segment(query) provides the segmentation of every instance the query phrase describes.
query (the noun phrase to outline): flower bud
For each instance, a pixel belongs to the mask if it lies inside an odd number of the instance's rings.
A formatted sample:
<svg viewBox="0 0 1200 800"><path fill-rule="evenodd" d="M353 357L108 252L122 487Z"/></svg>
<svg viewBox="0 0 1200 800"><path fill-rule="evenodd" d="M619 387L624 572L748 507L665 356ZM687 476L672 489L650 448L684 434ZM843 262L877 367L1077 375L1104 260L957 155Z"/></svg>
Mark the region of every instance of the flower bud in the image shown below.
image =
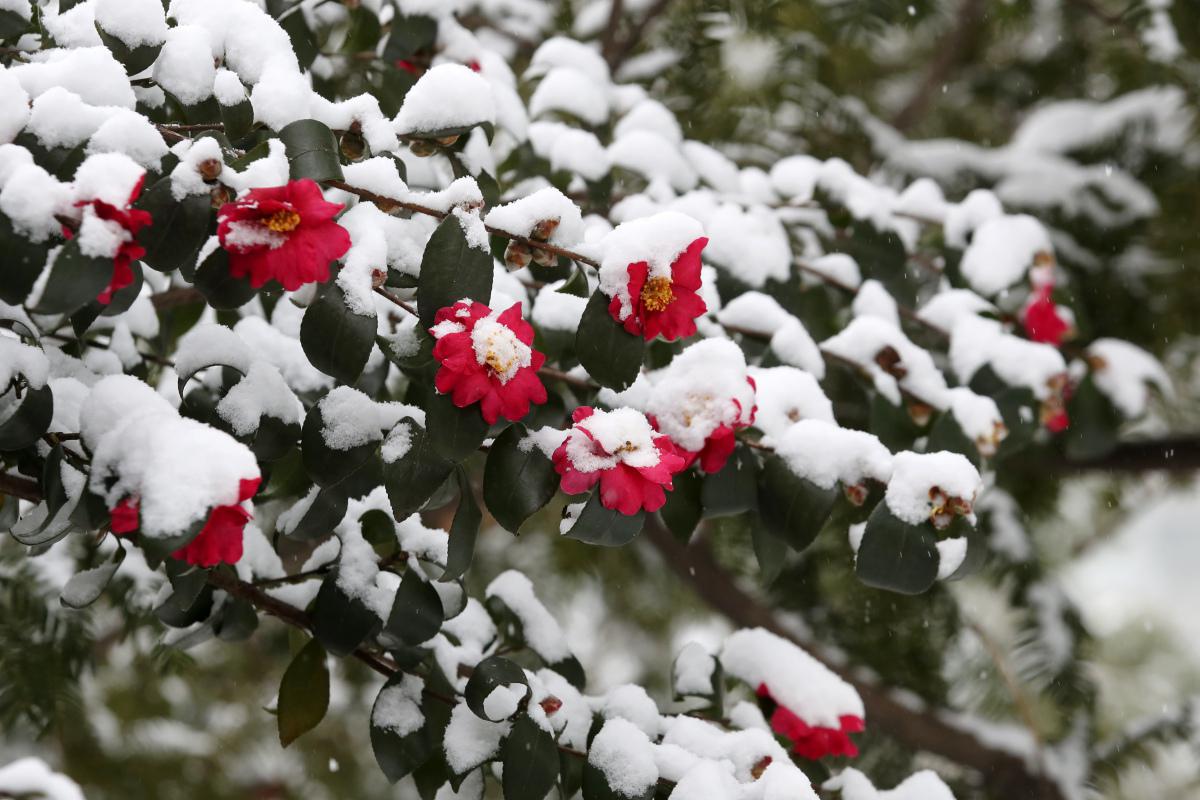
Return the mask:
<svg viewBox="0 0 1200 800"><path fill-rule="evenodd" d="M532 261L542 267L554 267L557 263L557 254L548 250L540 248L532 248Z"/></svg>
<svg viewBox="0 0 1200 800"><path fill-rule="evenodd" d="M437 144L443 147L451 147L459 140L460 136L457 133L452 135L446 136L436 139Z"/></svg>
<svg viewBox="0 0 1200 800"><path fill-rule="evenodd" d="M339 143L341 153L349 160L354 161L358 161L365 155L367 148L365 140L360 132L354 130L350 130L343 133Z"/></svg>
<svg viewBox="0 0 1200 800"><path fill-rule="evenodd" d="M222 184L215 184L210 192L210 202L212 207L218 209L227 203L235 202L236 197L236 193L229 187Z"/></svg>
<svg viewBox="0 0 1200 800"><path fill-rule="evenodd" d="M916 401L910 401L907 405L907 410L910 417L918 427L924 427L931 419L933 412L933 408L927 404Z"/></svg>
<svg viewBox="0 0 1200 800"><path fill-rule="evenodd" d="M197 169L202 179L206 182L210 183L216 181L221 174L224 166L222 160L211 158L203 161L197 165Z"/></svg>
<svg viewBox="0 0 1200 800"><path fill-rule="evenodd" d="M416 157L428 157L434 155L437 150L436 146L433 142L418 139L409 142L409 149Z"/></svg>
<svg viewBox="0 0 1200 800"><path fill-rule="evenodd" d="M540 701L540 705L546 715L549 716L557 712L562 707L562 701L557 697L553 695L549 695Z"/></svg>
<svg viewBox="0 0 1200 800"><path fill-rule="evenodd" d="M371 276L371 280L372 288L375 289L382 287L386 282L388 275L387 269L377 267L372 269Z"/></svg>
<svg viewBox="0 0 1200 800"><path fill-rule="evenodd" d="M546 219L538 222L532 230L529 237L536 241L548 241L556 230L559 224L559 219Z"/></svg>
<svg viewBox="0 0 1200 800"><path fill-rule="evenodd" d="M506 248L505 253L505 262L511 272L528 266L532 258L530 248L524 243L517 241L511 241Z"/></svg>
<svg viewBox="0 0 1200 800"><path fill-rule="evenodd" d="M754 780L759 780L768 767L769 767L773 760L771 756L764 756L757 762L753 766L751 770L751 775Z"/></svg>
<svg viewBox="0 0 1200 800"><path fill-rule="evenodd" d="M865 502L869 494L869 490L867 486L863 484L851 484L844 487L844 493L848 501L853 505L860 508Z"/></svg>

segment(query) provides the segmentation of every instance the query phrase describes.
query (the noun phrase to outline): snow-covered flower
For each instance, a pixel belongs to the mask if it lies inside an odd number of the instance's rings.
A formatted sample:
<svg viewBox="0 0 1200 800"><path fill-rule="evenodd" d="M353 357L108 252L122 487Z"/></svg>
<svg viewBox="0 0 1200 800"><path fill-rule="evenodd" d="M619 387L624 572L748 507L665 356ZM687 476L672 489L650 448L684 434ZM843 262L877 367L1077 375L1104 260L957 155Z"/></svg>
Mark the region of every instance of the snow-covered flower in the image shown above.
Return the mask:
<svg viewBox="0 0 1200 800"><path fill-rule="evenodd" d="M770 724L773 731L791 741L793 752L806 759L817 760L829 756L856 757L859 750L848 734L865 731L865 723L861 717L852 715L840 715L838 728L809 724L797 714L774 699L765 683L758 686L757 693L762 703L768 707Z"/></svg>
<svg viewBox="0 0 1200 800"><path fill-rule="evenodd" d="M1058 346L1075 330L1070 310L1056 304L1053 299L1053 292L1055 285L1051 264L1044 263L1034 267L1030 274L1033 290L1029 300L1023 309L1021 319L1028 338L1034 341Z"/></svg>
<svg viewBox="0 0 1200 800"><path fill-rule="evenodd" d="M90 249L99 241L103 250L110 251L113 259L113 273L110 282L97 297L97 301L104 305L109 304L114 293L132 284L134 277L131 266L133 260L142 258L146 252L145 248L137 242L136 237L139 231L152 223L152 215L144 210L131 207L140 195L144 181L144 174L135 182L125 206L118 206L97 198L77 201L75 205L82 209L82 219L79 232L81 248ZM64 234L71 238L76 234L64 227Z"/></svg>
<svg viewBox="0 0 1200 800"><path fill-rule="evenodd" d="M483 418L492 425L502 416L510 420L522 419L529 411L530 405L547 402L547 392L536 373L545 361L545 356L531 347L534 336L533 328L522 318L520 302L501 312L494 312L484 304L464 299L437 312L431 334L436 338L433 355L441 364L435 379L436 389L443 394L450 394L454 404L462 409L478 402Z"/></svg>
<svg viewBox="0 0 1200 800"><path fill-rule="evenodd" d="M186 545L172 553L173 557L196 566L211 567L219 563L236 563L242 558L244 526L253 516L243 505L257 493L261 478L239 480L238 503L213 507L202 530ZM111 510L111 530L117 534L131 533L139 527L139 500L134 497L127 497Z"/></svg>
<svg viewBox="0 0 1200 800"><path fill-rule="evenodd" d="M218 214L218 235L221 245L229 252L229 273L235 277L249 277L252 286L257 288L274 279L289 291L295 291L305 283L328 281L330 263L345 254L351 243L350 234L333 219L344 206L325 201L318 184L309 179L302 179L277 187L254 189L235 202L223 204Z"/></svg>
<svg viewBox="0 0 1200 800"><path fill-rule="evenodd" d="M644 260L627 265L627 295L633 311L622 318L622 298L614 297L610 303L610 313L632 335L642 335L648 342L660 335L669 342L690 336L696 332L695 319L707 311L707 306L698 293L701 287L701 253L709 240L704 236L691 242L671 263L669 274L651 274L650 264Z"/></svg>
<svg viewBox="0 0 1200 800"><path fill-rule="evenodd" d="M574 424L561 444L553 454L553 463L561 478L560 488L567 494L583 493L599 482L601 504L628 516L643 509L650 512L660 509L666 502L665 491L673 489L672 476L684 468L685 461L668 437L657 433L642 413L630 408L621 408L606 412L582 405L574 411L572 418Z"/></svg>
<svg viewBox="0 0 1200 800"><path fill-rule="evenodd" d="M657 377L647 408L649 418L656 429L668 435L686 460L685 467L699 461L700 469L709 474L721 471L736 445L735 432L754 423L756 411L756 384L748 374L744 356L739 346L725 339L704 339L690 346L676 357Z"/></svg>

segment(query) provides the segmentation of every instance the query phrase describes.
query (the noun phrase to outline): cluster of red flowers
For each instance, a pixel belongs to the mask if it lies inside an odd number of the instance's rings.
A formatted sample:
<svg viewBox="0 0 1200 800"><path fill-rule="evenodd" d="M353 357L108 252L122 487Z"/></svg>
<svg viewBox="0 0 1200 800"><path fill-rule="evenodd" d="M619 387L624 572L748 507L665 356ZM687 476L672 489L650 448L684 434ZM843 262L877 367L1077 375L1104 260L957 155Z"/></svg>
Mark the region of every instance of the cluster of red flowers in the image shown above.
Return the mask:
<svg viewBox="0 0 1200 800"><path fill-rule="evenodd" d="M807 759L816 760L829 756L854 757L858 755L857 747L848 735L865 731L864 719L856 716L844 715L839 717L839 727L835 728L810 725L789 709L775 701L764 683L757 688L757 695L764 700L770 711L770 724L773 731L791 741L795 753Z"/></svg>
<svg viewBox="0 0 1200 800"><path fill-rule="evenodd" d="M461 409L479 402L482 416L491 425L501 417L517 421L527 415L531 405L547 402L547 392L536 373L545 361L544 354L532 349L534 330L522 317L520 302L497 314L484 304L464 299L437 312L431 333L436 339L433 355L441 364L435 378L435 385L439 393L451 395L452 402Z"/></svg>
<svg viewBox="0 0 1200 800"><path fill-rule="evenodd" d="M203 528L188 544L172 553L172 557L200 567L212 567L219 563L236 563L241 559L243 552L243 537L245 524L253 517L242 504L254 496L260 484L260 478L239 481L238 503L213 507ZM138 498L129 497L122 500L111 512L111 530L116 534L127 534L138 530L140 510Z"/></svg>
<svg viewBox="0 0 1200 800"><path fill-rule="evenodd" d="M704 236L693 241L672 263L670 276L650 276L650 266L646 261L632 263L627 266L628 280L627 288L633 311L622 321L620 316L622 305L620 298L613 297L609 308L611 316L623 325L628 334L643 336L648 342L661 335L668 342L693 335L696 331L695 319L706 312L707 306L698 293L701 287L701 253L708 241Z"/></svg>

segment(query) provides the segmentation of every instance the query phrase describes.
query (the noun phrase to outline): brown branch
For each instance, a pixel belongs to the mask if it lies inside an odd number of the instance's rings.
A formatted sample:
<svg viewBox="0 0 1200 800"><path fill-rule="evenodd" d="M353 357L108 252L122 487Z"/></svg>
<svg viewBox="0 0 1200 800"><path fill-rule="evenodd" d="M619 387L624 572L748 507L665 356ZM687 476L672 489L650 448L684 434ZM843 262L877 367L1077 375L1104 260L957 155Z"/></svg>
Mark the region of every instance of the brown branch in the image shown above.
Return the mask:
<svg viewBox="0 0 1200 800"><path fill-rule="evenodd" d="M620 24L623 7L623 0L610 0L611 4L608 21L601 40L601 54L611 66L614 46L616 42L616 33Z"/></svg>
<svg viewBox="0 0 1200 800"><path fill-rule="evenodd" d="M197 289L189 287L180 287L163 291L152 295L150 299L156 310L163 311L194 303L202 303L206 302L203 294Z"/></svg>
<svg viewBox="0 0 1200 800"><path fill-rule="evenodd" d="M947 35L938 38L936 54L930 63L929 69L912 96L892 120L893 126L902 132L911 129L924 117L933 101L962 59L970 53L984 18L985 0L963 0L957 15L957 23Z"/></svg>
<svg viewBox="0 0 1200 800"><path fill-rule="evenodd" d="M0 472L0 494L6 495L31 502L40 502L42 496L39 483L35 480L4 472Z"/></svg>
<svg viewBox="0 0 1200 800"><path fill-rule="evenodd" d="M1159 470L1182 472L1200 470L1200 434L1168 436L1160 439L1132 440L1119 443L1110 451L1102 455L1082 459L1058 458L1053 465L1062 471L1102 471L1126 473L1136 473Z"/></svg>
<svg viewBox="0 0 1200 800"><path fill-rule="evenodd" d="M932 713L915 710L896 700L886 689L861 679L844 666L821 660L832 670L854 686L864 702L868 722L912 749L936 754L981 773L1001 796L1034 800L1063 800L1060 790L1051 780L1033 773L1018 756L988 746L968 732L951 725ZM801 646L806 644L776 618L772 610L740 588L733 579L716 561L707 546L698 541L684 545L654 517L649 517L643 534L663 557L669 567L709 605L739 627L762 627ZM820 660L820 653L809 653Z"/></svg>
<svg viewBox="0 0 1200 800"><path fill-rule="evenodd" d="M657 0L653 5L649 7L639 20L634 23L625 38L619 43L614 45L606 58L611 70L615 72L619 67L627 59L642 40L649 25L666 11L672 0Z"/></svg>

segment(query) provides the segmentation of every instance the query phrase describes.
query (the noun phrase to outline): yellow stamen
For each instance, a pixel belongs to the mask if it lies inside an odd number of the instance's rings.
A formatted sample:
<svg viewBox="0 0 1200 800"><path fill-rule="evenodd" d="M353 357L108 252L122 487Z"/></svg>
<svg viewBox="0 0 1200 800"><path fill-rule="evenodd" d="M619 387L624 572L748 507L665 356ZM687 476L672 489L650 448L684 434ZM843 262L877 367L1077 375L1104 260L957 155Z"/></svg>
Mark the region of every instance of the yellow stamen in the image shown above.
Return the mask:
<svg viewBox="0 0 1200 800"><path fill-rule="evenodd" d="M300 215L296 212L291 210L284 209L278 211L263 219L262 222L269 230L280 233L289 232L298 227L301 221Z"/></svg>
<svg viewBox="0 0 1200 800"><path fill-rule="evenodd" d="M646 282L641 293L641 300L644 307L649 311L660 312L667 308L675 299L671 287L671 282L669 278L660 276L651 278Z"/></svg>

